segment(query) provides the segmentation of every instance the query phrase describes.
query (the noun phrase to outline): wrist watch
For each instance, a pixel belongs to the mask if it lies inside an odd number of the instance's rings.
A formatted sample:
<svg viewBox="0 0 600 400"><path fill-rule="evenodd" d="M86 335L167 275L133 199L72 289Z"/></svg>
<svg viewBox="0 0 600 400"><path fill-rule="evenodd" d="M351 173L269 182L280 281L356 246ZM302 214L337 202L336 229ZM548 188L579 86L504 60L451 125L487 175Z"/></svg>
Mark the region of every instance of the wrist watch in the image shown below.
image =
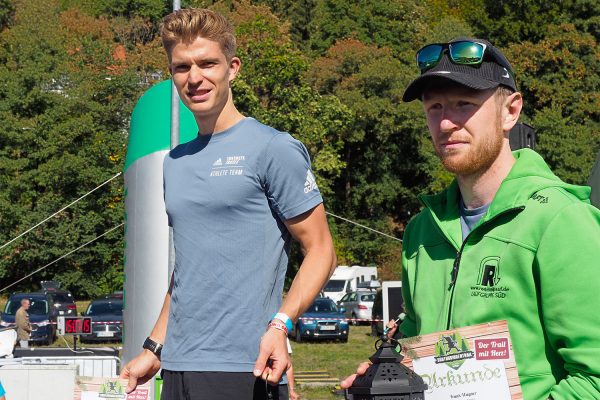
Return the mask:
<svg viewBox="0 0 600 400"><path fill-rule="evenodd" d="M158 359L160 360L161 353L163 346L162 344L156 342L148 337L147 337L143 344L143 349L146 349L150 351L157 356Z"/></svg>

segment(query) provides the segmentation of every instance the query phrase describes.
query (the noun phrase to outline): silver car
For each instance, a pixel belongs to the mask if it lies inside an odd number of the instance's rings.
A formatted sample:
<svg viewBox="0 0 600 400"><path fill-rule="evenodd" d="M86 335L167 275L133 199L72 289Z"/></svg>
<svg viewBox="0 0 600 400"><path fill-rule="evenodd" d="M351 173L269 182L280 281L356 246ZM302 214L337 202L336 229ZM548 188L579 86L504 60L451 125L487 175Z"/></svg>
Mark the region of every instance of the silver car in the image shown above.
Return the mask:
<svg viewBox="0 0 600 400"><path fill-rule="evenodd" d="M357 291L348 293L342 297L342 299L338 301L337 305L346 308L345 315L346 317L351 319L350 321L353 325L364 324L369 324L371 319L373 303L374 303L376 292L374 291Z"/></svg>

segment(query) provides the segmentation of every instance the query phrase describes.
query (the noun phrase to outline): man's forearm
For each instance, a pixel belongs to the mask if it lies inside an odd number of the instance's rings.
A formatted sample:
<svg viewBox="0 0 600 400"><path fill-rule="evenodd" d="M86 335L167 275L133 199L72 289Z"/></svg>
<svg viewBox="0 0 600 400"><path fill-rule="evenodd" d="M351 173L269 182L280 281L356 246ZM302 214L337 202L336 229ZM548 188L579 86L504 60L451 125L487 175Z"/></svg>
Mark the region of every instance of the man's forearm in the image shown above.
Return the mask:
<svg viewBox="0 0 600 400"><path fill-rule="evenodd" d="M165 340L169 313L170 307L171 294L173 285L173 276L167 293L164 300L163 305L158 318L151 332L149 337L156 342L163 344Z"/></svg>
<svg viewBox="0 0 600 400"><path fill-rule="evenodd" d="M329 279L336 267L336 258L332 243L325 239L325 242L317 247L308 250L288 293L279 311L287 314L294 322L307 309Z"/></svg>

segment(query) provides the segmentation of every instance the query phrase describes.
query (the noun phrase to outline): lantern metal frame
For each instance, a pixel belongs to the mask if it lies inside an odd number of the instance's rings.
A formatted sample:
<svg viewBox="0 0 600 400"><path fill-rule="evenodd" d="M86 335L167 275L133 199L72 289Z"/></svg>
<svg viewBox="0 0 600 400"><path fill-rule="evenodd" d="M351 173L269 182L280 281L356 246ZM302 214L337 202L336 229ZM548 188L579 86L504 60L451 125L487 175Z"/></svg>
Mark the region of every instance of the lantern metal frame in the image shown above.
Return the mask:
<svg viewBox="0 0 600 400"><path fill-rule="evenodd" d="M396 348L401 348L400 343L394 339L389 339L385 333L376 343L376 351L370 358L372 364L363 375L358 375L352 386L346 390L346 399L351 400L424 400L424 393L428 387L419 375L401 363L404 358Z"/></svg>

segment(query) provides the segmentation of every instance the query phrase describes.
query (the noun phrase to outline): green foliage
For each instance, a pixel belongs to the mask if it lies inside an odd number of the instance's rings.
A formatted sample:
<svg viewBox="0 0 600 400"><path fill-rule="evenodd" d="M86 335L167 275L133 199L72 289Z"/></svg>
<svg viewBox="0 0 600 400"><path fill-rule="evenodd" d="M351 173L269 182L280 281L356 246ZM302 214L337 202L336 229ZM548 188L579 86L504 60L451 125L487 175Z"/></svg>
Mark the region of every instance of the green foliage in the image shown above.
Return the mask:
<svg viewBox="0 0 600 400"><path fill-rule="evenodd" d="M414 49L421 33L426 29L421 23L424 12L420 1L393 0L359 0L355 1L337 0L315 0L312 12L312 18L308 26L308 31L307 47L320 56L337 41L344 39L357 39L366 44L374 44L389 47L396 53Z"/></svg>
<svg viewBox="0 0 600 400"><path fill-rule="evenodd" d="M506 0L502 1L488 0L478 0L468 5L466 0L460 0L457 12L464 20L472 26L478 36L489 40L496 45L505 46L511 43L517 43L525 41L537 42L545 38L554 26L564 23L571 23L575 25L578 31L591 34L598 40L600 33L600 3L593 0L570 0L554 2L539 0Z"/></svg>
<svg viewBox="0 0 600 400"><path fill-rule="evenodd" d="M172 1L168 0L61 0L61 5L63 9L73 8L77 8L85 12L95 16L105 15L114 17L118 16L128 18L140 17L157 22L172 8Z"/></svg>
<svg viewBox="0 0 600 400"><path fill-rule="evenodd" d="M61 13L57 1L22 1L16 11L14 26L0 36L0 83L2 145L0 152L0 174L2 181L2 208L0 212L0 240L3 244L120 171L124 153L129 114L141 88L136 74L130 72L113 57L114 43L106 20L71 19L69 13ZM122 188L118 180L66 210L18 241L3 249L0 255L0 278L3 283L10 283L30 272L44 266L122 222ZM51 278L60 281L78 296L96 296L122 286L122 229L62 260L12 289L31 288L39 280ZM33 26L28 22L35 19L39 22ZM84 26L78 24L91 22Z"/></svg>
<svg viewBox="0 0 600 400"><path fill-rule="evenodd" d="M483 0L483 8L486 13L464 14L465 20L473 26L479 37L484 37L497 46L503 46L509 43L516 43L527 40L538 41L546 35L549 28L563 19L561 11L561 2L551 2L540 0L507 0L503 1Z"/></svg>
<svg viewBox="0 0 600 400"><path fill-rule="evenodd" d="M257 0L256 4L265 4L269 6L273 12L283 20L289 21L290 27L290 35L295 43L299 46L306 42L310 39L310 34L309 25L313 19L316 4L318 0Z"/></svg>
<svg viewBox="0 0 600 400"><path fill-rule="evenodd" d="M578 184L586 184L597 153L600 148L600 124L588 121L581 125L562 115L564 110L554 107L537 111L532 121L538 135L539 145L538 150L551 167L555 174L567 182Z"/></svg>
<svg viewBox="0 0 600 400"><path fill-rule="evenodd" d="M0 31L7 27L10 23L15 10L14 4L9 0L0 0Z"/></svg>
<svg viewBox="0 0 600 400"><path fill-rule="evenodd" d="M417 207L412 190L422 178L414 173L414 165L422 162L417 155L418 137L422 135L423 120L420 111L416 113L414 107L399 106L402 94L411 74L411 68L393 56L390 49L367 46L356 40L347 40L336 43L322 58L316 60L307 76L322 93L334 95L353 111L355 117L348 135L344 139L343 158L348 166L341 178L337 180L335 209L343 211L346 215L361 218L383 218L387 215L405 215ZM406 157L407 153L417 157Z"/></svg>
<svg viewBox="0 0 600 400"><path fill-rule="evenodd" d="M352 117L351 111L332 96L323 96L305 83L304 74L308 67L308 60L293 46L286 29L275 15L263 6L251 6L245 3L232 10L230 17L235 23L239 47L238 53L243 62L242 72L234 84L235 101L240 110L277 129L288 132L303 142L311 154L313 162L313 168L318 179L320 189L326 195L332 194L332 180L340 175L345 165L339 155L345 133L348 129L348 122Z"/></svg>
<svg viewBox="0 0 600 400"><path fill-rule="evenodd" d="M564 24L549 28L547 37L537 43L527 42L511 45L506 55L513 61L525 104L524 112L536 130L538 137L538 150L558 176L571 183L585 184L589 175L596 154L600 148L600 48L593 35L580 33L573 24Z"/></svg>

